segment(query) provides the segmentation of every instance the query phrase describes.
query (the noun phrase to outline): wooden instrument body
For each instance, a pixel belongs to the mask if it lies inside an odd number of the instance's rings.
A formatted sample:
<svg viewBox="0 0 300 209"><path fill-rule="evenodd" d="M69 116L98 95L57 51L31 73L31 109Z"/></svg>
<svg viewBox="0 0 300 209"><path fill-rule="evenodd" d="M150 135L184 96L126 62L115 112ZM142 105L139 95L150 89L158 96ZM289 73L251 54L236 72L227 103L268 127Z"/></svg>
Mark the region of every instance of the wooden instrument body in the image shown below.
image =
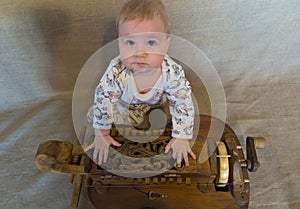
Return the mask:
<svg viewBox="0 0 300 209"><path fill-rule="evenodd" d="M90 200L95 207L99 209L160 209L184 209L219 208L221 209L248 208L250 192L247 164L241 145L234 131L224 122L212 117L201 115L198 126L199 130L197 134L196 140L192 148L193 152L199 157L195 160L189 158L190 166L179 169L173 168L153 176L139 177L131 178L127 176L118 175L100 167L93 163L80 147L80 145L76 145L71 148L71 158L63 162L53 161L52 157L60 154L53 154L51 158L51 163L39 160L39 156L44 156L43 150L47 150L41 144L36 155L36 165L43 170L54 172L69 173L71 182L76 178L71 206L76 207L78 203L80 194L82 187L86 188ZM225 170L228 165L228 177L227 182L222 181L222 169ZM217 148L219 143L225 145L227 153L219 153ZM216 130L222 130L221 137L217 138L219 134L214 135L214 130L210 128L213 123ZM207 153L207 160L200 159L203 153ZM118 139L118 133L115 133L115 138ZM227 158L228 164L224 166ZM47 154L52 153L48 149Z"/></svg>

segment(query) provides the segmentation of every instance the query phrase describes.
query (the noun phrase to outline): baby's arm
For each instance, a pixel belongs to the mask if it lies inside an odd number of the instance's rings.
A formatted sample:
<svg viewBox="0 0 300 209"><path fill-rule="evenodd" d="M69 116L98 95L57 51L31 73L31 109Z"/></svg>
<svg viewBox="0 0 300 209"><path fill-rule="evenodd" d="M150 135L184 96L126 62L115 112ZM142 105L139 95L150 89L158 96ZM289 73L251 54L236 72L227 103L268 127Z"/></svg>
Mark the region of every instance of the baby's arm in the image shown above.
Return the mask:
<svg viewBox="0 0 300 209"><path fill-rule="evenodd" d="M169 151L172 147L173 152L172 153L172 158L176 159L177 166L181 168L181 164L183 158L184 159L185 165L188 166L189 166L189 162L188 157L189 154L195 161L196 157L196 156L191 149L189 144L189 140L187 139L172 138L165 148L165 153L169 152Z"/></svg>
<svg viewBox="0 0 300 209"><path fill-rule="evenodd" d="M100 165L106 162L107 160L109 148L110 145L121 146L121 145L113 139L110 135L110 129L112 125L113 121L113 103L117 101L119 97L119 93L120 91L119 87L116 83L115 79L117 70L112 61L106 71L102 77L100 82L95 91L94 102L94 109L93 124L95 136L94 140L91 145L90 145L83 150L87 151L94 148L93 156L93 160Z"/></svg>
<svg viewBox="0 0 300 209"><path fill-rule="evenodd" d="M106 163L108 156L109 146L112 145L119 147L121 144L114 140L110 135L110 130L106 129L94 129L95 131L95 137L93 143L84 149L85 152L89 151L90 149L94 149L93 154L93 160L99 165Z"/></svg>
<svg viewBox="0 0 300 209"><path fill-rule="evenodd" d="M191 87L189 83L185 77L184 72L180 65L174 64L172 66L173 69L169 71L169 75L167 83L167 88L166 90L168 99L170 103L170 113L172 117L172 137L173 137L167 145L164 151L168 152L171 148L173 151L173 158L177 160L177 166L181 166L182 159L184 159L186 167L189 165L188 156L189 154L193 159L197 159L195 155L192 151L190 147L189 140L193 138L194 108L191 93Z"/></svg>

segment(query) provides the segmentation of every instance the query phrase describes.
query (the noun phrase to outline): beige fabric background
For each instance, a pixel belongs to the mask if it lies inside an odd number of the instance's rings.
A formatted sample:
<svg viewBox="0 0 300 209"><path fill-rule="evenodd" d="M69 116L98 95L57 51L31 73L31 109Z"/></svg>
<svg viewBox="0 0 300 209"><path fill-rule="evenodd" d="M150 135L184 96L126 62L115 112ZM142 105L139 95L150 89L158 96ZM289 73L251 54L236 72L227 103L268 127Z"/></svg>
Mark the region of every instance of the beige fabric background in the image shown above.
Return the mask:
<svg viewBox="0 0 300 209"><path fill-rule="evenodd" d="M0 126L0 209L35 208L51 208L68 209L73 187L68 184L66 175L47 173L41 173L34 165L34 157L38 144L47 139L74 140L75 136L72 120L72 94L76 79L83 65L95 51L116 37L113 19L122 4L122 0L93 0L89 1L55 0L0 0ZM172 33L191 42L203 50L213 63L223 82L227 101L227 122L240 136L257 135L263 136L267 139L266 150L259 150L258 154L261 164L259 171L250 175L251 183L251 200L249 209L300 209L300 124L300 58L300 2L296 0L253 0L249 1L239 0L165 0L172 23ZM79 208L91 208L84 193Z"/></svg>

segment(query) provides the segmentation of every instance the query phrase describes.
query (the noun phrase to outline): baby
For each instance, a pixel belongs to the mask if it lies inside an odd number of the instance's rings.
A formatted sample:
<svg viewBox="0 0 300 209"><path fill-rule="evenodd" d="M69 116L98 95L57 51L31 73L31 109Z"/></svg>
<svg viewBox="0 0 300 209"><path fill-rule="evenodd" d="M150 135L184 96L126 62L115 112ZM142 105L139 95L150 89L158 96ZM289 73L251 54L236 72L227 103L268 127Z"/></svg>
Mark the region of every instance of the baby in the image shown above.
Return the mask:
<svg viewBox="0 0 300 209"><path fill-rule="evenodd" d="M176 161L179 168L183 158L186 165L189 166L188 154L194 159L197 159L190 147L189 142L193 135L194 112L194 108L191 95L191 88L189 83L186 79L182 67L176 63L166 54L170 43L169 32L169 25L168 20L164 6L160 0L129 0L123 6L117 19L118 39L120 55L111 61L100 82L95 91L93 124L95 135L94 142L85 148L86 153L89 149L94 149L93 155L93 159L100 165L107 161L109 148L112 145L118 147L122 145L110 136L110 131L112 124L116 124L118 119L115 109L117 107L121 116L123 112L126 116L126 105L134 105L135 108L146 104L151 105L156 105L162 102L166 98L169 103L169 110L172 121L172 138L165 148L165 153L169 152L172 148L172 156ZM122 111L122 105L125 106Z"/></svg>

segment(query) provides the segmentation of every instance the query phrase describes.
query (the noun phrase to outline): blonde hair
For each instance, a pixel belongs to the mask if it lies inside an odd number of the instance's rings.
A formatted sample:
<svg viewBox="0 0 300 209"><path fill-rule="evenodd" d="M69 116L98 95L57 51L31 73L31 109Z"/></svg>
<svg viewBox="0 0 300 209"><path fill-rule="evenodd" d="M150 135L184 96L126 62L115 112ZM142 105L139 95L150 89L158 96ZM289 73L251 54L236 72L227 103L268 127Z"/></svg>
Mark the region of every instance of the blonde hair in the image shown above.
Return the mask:
<svg viewBox="0 0 300 209"><path fill-rule="evenodd" d="M162 0L128 0L123 6L118 16L117 17L116 21L117 31L119 27L119 24L124 23L124 22L136 19L145 20L150 20L154 18L155 17L159 17L163 22L165 26L165 32L169 34L169 21L166 12L165 7L161 1Z"/></svg>

